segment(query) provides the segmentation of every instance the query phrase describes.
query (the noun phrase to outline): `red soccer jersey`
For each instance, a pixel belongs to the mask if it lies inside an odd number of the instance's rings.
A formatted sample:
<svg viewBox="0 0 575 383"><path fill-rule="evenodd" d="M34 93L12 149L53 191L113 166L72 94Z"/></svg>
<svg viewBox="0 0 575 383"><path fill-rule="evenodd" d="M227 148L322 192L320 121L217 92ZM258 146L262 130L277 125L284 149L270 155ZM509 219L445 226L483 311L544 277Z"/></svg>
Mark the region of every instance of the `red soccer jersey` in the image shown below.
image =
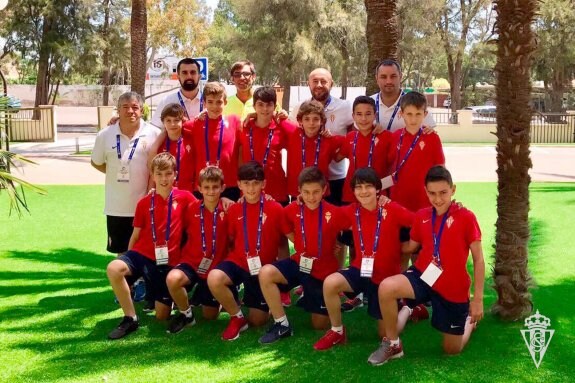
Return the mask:
<svg viewBox="0 0 575 383"><path fill-rule="evenodd" d="M264 207L262 219L261 247L259 254L262 266L276 261L281 237L282 206L278 202L272 201L264 201ZM246 218L243 213L243 203L237 203L228 208L228 232L234 244L234 249L229 255L227 260L231 261L245 270L249 271L245 249L244 240L244 222ZM247 229L248 245L250 256L255 255L256 251L257 232L259 220L260 206L260 202L253 204L246 203L247 217L246 227Z"/></svg>
<svg viewBox="0 0 575 383"><path fill-rule="evenodd" d="M411 212L395 202L391 201L386 204L382 207L382 219L379 232L380 234L378 247L375 256L372 279L373 283L378 284L385 278L401 273L401 244L399 240L399 232L401 227L407 227L411 226L415 214ZM361 228L365 252L368 256L372 254L379 211L379 207L372 211L359 207L360 214ZM355 256L351 266L361 269L362 253L356 215L358 203L353 203L343 208L348 220L351 220L354 240Z"/></svg>
<svg viewBox="0 0 575 383"><path fill-rule="evenodd" d="M448 301L458 303L469 302L469 290L471 282L467 269L467 261L469 254L470 246L473 242L481 240L481 231L475 215L469 210L465 208L461 208L456 204L452 204L440 239L440 260L443 271L432 288ZM421 244L421 250L414 266L421 272L425 271L433 258L432 207L419 210L416 214L410 234L411 239ZM444 215L437 217L434 230L437 235Z"/></svg>
<svg viewBox="0 0 575 383"><path fill-rule="evenodd" d="M298 177L300 173L304 168L302 160L302 138L305 137L304 149L305 163L305 167L314 166L316 158L318 139L319 141L319 155L317 155L317 166L327 179L329 179L329 165L339 151L345 137L341 136L323 137L317 136L312 138L306 137L303 128L297 128L288 136L287 157L287 182L289 195L294 196L298 196ZM325 194L329 196L329 189Z"/></svg>
<svg viewBox="0 0 575 383"><path fill-rule="evenodd" d="M214 213L205 208L203 212L204 220L205 245L206 249L204 254L201 230L201 201L196 201L188 207L185 217L184 224L188 239L182 250L180 263L188 263L196 272L204 256L208 258L212 258L213 220ZM227 256L228 244L228 222L227 215L224 211L221 203L219 203L217 208L216 229L216 250L209 269L205 274L198 274L199 278L206 279L209 272L223 260Z"/></svg>
<svg viewBox="0 0 575 383"><path fill-rule="evenodd" d="M188 122L184 124L184 129L190 129L192 133L194 163L195 167L194 176L195 180L199 179L199 172L206 167L207 163L211 165L218 165L223 170L225 186L232 187L237 186L237 178L239 147L239 136L241 132L239 118L234 115L223 117L223 124L224 128L220 138L222 122L222 117L215 119L210 119L206 118L208 122L208 132L207 136L209 156L208 161L206 147L205 120L196 119L192 122ZM221 150L218 164L218 149L221 145Z"/></svg>
<svg viewBox="0 0 575 383"><path fill-rule="evenodd" d="M395 180L395 184L390 190L390 198L399 203L403 206L414 212L425 207L429 207L430 203L425 190L425 177L430 168L436 165L445 165L445 159L440 138L438 134L434 133L426 134L422 133L412 150L410 155L400 169ZM393 133L392 145L389 154L389 162L391 166L391 172L395 172L402 162L417 136L408 132L403 128ZM401 148L397 149L401 141Z"/></svg>
<svg viewBox="0 0 575 383"><path fill-rule="evenodd" d="M339 269L339 263L335 256L334 251L338 233L350 227L351 223L341 209L322 200L321 224L322 226L321 254L318 259L319 243L319 218L320 209L319 207L313 210L303 206L304 213L305 247L303 241L303 234L301 228L301 206L297 202L293 202L284 209L284 217L282 225L282 230L284 234L294 233L295 244L294 242L295 252L292 256L292 259L299 264L301 254L304 253L309 257L315 258L312 269L311 275L315 278L323 281L327 276L335 272Z"/></svg>
<svg viewBox="0 0 575 383"><path fill-rule="evenodd" d="M180 189L187 190L191 192L195 191L194 174L194 164L192 138L191 132L183 129L182 130L181 140L171 141L167 137L158 149L157 153L168 152L176 158L178 174L177 179L174 185ZM179 162L178 159L178 151L179 153Z"/></svg>
<svg viewBox="0 0 575 383"><path fill-rule="evenodd" d="M358 131L354 131L347 134L340 151L342 155L350 160L349 166L343 189L343 201L348 202L355 202L356 199L351 188L351 179L356 169L369 166L369 156L373 134L365 136ZM388 174L388 161L392 135L387 130L375 136L370 167L374 169L379 177L382 178Z"/></svg>
<svg viewBox="0 0 575 383"><path fill-rule="evenodd" d="M278 126L273 119L268 128L258 128L253 120L250 120L247 127L242 130L241 134L242 158L244 162L252 160L258 161L264 168L266 182L265 193L270 195L277 201L287 201L287 185L286 176L283 168L282 149L286 148L288 134L295 128L292 122L285 120Z"/></svg>
<svg viewBox="0 0 575 383"><path fill-rule="evenodd" d="M140 229L140 234L138 239L131 250L135 251L154 261L155 261L155 246L153 240L151 222L151 204L152 196L154 199L154 222L156 237L156 245L161 246L166 244L165 237L166 233L169 197L165 200L158 194L148 194L137 203L133 226ZM173 188L171 212L170 233L168 243L169 265L174 266L179 263L180 255L180 247L183 229L183 221L188 205L197 199L188 191Z"/></svg>

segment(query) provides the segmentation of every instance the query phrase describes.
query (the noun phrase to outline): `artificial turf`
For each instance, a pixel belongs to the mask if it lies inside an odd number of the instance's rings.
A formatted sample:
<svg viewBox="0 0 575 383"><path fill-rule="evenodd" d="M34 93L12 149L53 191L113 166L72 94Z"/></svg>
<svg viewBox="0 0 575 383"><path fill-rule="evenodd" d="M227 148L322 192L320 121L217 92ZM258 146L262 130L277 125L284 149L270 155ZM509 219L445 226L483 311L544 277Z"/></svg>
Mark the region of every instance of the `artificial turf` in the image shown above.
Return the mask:
<svg viewBox="0 0 575 383"><path fill-rule="evenodd" d="M440 343L441 335L431 328L428 321L407 326L402 336L406 357L379 367L370 367L365 360L378 344L375 322L368 317L365 308L343 315L348 331L348 344L325 352L315 352L311 346L323 333L309 329L309 316L294 306L288 309L288 316L295 331L293 337L265 347L257 343L264 329L250 329L234 342L225 342L219 339L229 317L223 313L218 321L208 322L200 319L196 325L175 336L166 334L166 324L157 322L149 315L141 314L141 327L137 332L120 341L108 341L106 336L122 315L105 277L105 266L113 257L105 252L105 220L102 212L104 192L102 186L48 186L48 196L27 195L31 213L20 219L8 216L6 193L0 193L0 364L4 366L0 375L0 380L10 382L237 382L363 382L378 381L401 382L437 381L454 382L548 382L573 381L573 362L575 358L575 262L572 213L575 209L575 184L540 183L531 185L531 233L529 265L536 285L532 288L534 307L550 318L555 334L539 369L535 368L520 333L524 322L506 323L487 313L496 298L490 277L493 253L496 187L494 183L463 183L458 186L456 198L476 213L483 232L483 246L487 264L485 300L486 315L462 355L449 357L442 354Z"/></svg>

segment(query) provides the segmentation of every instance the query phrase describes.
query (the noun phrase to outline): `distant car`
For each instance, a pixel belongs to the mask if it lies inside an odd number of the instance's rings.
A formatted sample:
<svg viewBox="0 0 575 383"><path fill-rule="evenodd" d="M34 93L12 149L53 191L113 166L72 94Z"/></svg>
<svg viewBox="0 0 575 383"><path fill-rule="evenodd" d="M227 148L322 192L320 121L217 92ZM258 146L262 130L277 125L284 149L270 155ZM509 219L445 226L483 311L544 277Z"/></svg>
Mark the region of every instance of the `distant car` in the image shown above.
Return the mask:
<svg viewBox="0 0 575 383"><path fill-rule="evenodd" d="M481 106L473 106L465 107L464 110L473 110L473 116L472 123L496 123L496 106L492 105L483 105Z"/></svg>

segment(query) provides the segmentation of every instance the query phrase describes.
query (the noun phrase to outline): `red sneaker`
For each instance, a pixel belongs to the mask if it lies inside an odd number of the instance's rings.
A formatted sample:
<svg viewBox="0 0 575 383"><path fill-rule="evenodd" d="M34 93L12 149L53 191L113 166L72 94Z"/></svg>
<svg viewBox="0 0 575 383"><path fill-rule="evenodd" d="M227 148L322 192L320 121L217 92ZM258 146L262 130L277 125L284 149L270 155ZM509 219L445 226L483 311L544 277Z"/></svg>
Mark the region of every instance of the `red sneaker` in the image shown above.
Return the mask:
<svg viewBox="0 0 575 383"><path fill-rule="evenodd" d="M320 351L327 350L338 344L345 344L347 339L346 338L346 332L344 327L342 335L330 329L326 333L323 337L314 344L314 349Z"/></svg>
<svg viewBox="0 0 575 383"><path fill-rule="evenodd" d="M294 292L296 295L301 296L303 293L303 288L301 285L297 287Z"/></svg>
<svg viewBox="0 0 575 383"><path fill-rule="evenodd" d="M424 304L420 304L413 308L413 309L412 313L410 317L413 322L417 322L421 320L425 320L429 318L429 312L427 308Z"/></svg>
<svg viewBox="0 0 575 383"><path fill-rule="evenodd" d="M232 316L229 323L227 327L222 334L222 339L224 340L231 341L239 338L241 332L247 330L248 326L248 322L245 318L241 318L234 316Z"/></svg>
<svg viewBox="0 0 575 383"><path fill-rule="evenodd" d="M280 292L281 301L283 306L286 307L292 306L291 305L291 297L290 292Z"/></svg>

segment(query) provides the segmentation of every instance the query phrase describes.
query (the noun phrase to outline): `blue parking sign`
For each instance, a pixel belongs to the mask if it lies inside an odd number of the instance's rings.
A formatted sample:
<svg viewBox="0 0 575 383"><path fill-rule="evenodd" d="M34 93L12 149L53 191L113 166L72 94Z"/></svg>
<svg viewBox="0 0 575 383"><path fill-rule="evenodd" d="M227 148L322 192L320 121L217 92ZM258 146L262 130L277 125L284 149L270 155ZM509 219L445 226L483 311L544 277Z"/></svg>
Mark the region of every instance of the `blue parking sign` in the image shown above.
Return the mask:
<svg viewBox="0 0 575 383"><path fill-rule="evenodd" d="M200 57L194 59L199 63L200 67L201 80L203 81L207 81L208 77L208 58L206 57Z"/></svg>

